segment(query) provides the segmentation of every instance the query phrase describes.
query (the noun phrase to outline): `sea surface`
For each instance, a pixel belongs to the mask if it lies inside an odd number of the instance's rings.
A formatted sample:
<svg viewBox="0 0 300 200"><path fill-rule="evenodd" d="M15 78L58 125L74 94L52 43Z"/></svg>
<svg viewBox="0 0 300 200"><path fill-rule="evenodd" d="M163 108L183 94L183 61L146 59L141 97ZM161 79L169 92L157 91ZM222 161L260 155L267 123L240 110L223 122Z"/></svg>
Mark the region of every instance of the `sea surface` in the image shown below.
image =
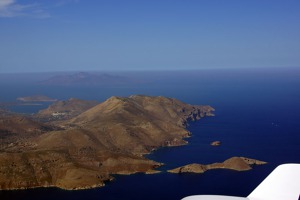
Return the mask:
<svg viewBox="0 0 300 200"><path fill-rule="evenodd" d="M76 87L68 86L45 86L37 84L33 81L24 83L20 80L12 82L2 80L0 88L0 102L12 102L18 97L42 94L54 98L63 100L73 97L85 99L103 101L111 96L128 96L133 94L158 95L176 98L189 104L210 105L216 109L214 117L207 117L195 122L190 122L188 128L192 135L188 140L189 144L184 146L167 148L161 148L148 155L149 159L165 163L160 169L163 173L151 175L139 174L127 176L118 175L114 181L110 182L103 188L75 191L66 191L55 188L47 188L13 191L0 191L0 199L21 199L25 200L40 199L58 200L79 199L99 199L103 200L126 199L134 200L139 199L172 199L177 200L189 195L200 194L214 194L223 195L246 196L277 166L284 163L300 163L300 70L296 68L270 68L264 69L254 68L256 69L239 70L235 69L225 70L212 70L134 73L127 73L126 76L145 78L145 82L133 85ZM238 172L230 170L214 170L208 171L203 174L168 174L166 170L192 163L206 164L223 161L233 156L243 156L260 160L267 161L268 165L256 166L252 170L244 172ZM9 107L12 111L30 114L48 106L47 104L26 106L13 106ZM220 140L222 146L214 147L210 146L211 141Z"/></svg>

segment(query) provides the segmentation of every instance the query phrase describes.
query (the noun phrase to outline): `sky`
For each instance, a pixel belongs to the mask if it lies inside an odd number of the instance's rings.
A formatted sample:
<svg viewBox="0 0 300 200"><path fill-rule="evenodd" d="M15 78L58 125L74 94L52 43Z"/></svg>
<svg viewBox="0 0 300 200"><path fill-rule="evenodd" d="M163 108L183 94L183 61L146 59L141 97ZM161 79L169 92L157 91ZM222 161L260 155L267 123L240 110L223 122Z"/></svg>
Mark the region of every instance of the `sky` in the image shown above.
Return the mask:
<svg viewBox="0 0 300 200"><path fill-rule="evenodd" d="M222 68L283 67L300 67L300 0L295 0L0 0L0 73L28 72L71 71L150 70L173 70Z"/></svg>

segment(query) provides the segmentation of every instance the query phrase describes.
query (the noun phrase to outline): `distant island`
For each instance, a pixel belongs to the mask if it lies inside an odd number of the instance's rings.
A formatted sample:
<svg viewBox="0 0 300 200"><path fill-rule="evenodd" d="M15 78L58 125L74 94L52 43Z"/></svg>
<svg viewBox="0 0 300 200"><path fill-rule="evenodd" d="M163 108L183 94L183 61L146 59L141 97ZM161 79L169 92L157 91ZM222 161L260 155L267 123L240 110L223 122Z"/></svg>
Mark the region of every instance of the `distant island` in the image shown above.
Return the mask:
<svg viewBox="0 0 300 200"><path fill-rule="evenodd" d="M70 190L105 186L105 182L113 179L112 174L157 173L156 168L162 165L162 163L147 159L143 156L160 147L175 146L187 144L184 138L189 137L191 133L185 129L189 121L198 120L206 116L213 116L214 109L207 105L200 106L187 104L173 98L134 95L129 97L112 97L102 103L73 99L65 101L57 101L48 108L29 118L21 115L13 114L9 116L0 116L0 143L0 189L4 190L11 189L22 189L38 187L57 187ZM52 117L56 115L69 115L67 117Z"/></svg>
<svg viewBox="0 0 300 200"><path fill-rule="evenodd" d="M221 141L214 141L209 144L212 146L220 146L221 145Z"/></svg>
<svg viewBox="0 0 300 200"><path fill-rule="evenodd" d="M58 100L56 99L54 99L44 95L33 95L35 96L31 96L21 97L17 98L18 101L25 102L54 102Z"/></svg>
<svg viewBox="0 0 300 200"><path fill-rule="evenodd" d="M79 72L77 73L62 75L57 75L49 78L45 80L39 82L39 84L46 85L51 85L70 86L79 85L83 86L104 85L122 85L132 83L135 81L131 79L124 76L120 76L103 73L102 74L94 73L83 72Z"/></svg>
<svg viewBox="0 0 300 200"><path fill-rule="evenodd" d="M184 166L169 170L168 171L168 172L173 173L203 173L208 170L217 169L227 169L239 171L246 171L252 169L252 167L250 166L256 165L260 165L267 164L266 162L244 157L233 157L228 159L221 163L215 163L206 165L193 163L194 164L189 164Z"/></svg>

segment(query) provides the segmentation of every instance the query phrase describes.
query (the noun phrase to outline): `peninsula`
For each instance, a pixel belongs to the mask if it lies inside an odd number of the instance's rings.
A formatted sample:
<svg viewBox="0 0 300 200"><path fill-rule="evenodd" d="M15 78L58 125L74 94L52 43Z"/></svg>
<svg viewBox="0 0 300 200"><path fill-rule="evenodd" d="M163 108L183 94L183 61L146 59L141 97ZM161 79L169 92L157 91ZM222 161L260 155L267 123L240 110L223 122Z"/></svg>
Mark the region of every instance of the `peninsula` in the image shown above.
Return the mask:
<svg viewBox="0 0 300 200"><path fill-rule="evenodd" d="M82 100L74 98L70 98L70 99L62 101L57 101L51 105L46 109L41 110L36 114L34 116L36 120L40 121L44 121L48 122L53 121L70 119L97 105L100 102L88 100Z"/></svg>
<svg viewBox="0 0 300 200"><path fill-rule="evenodd" d="M197 120L206 116L213 116L214 109L208 105L196 106L187 104L173 98L134 95L129 97L112 97L102 103L98 104L83 102L82 107L69 117L65 118L53 119L47 122L35 117L30 119L23 116L13 115L8 118L4 116L0 119L1 146L0 151L0 189L21 189L39 187L57 187L70 190L98 187L104 186L105 182L113 179L112 174L131 174L139 172L146 173L157 173L156 168L163 164L145 158L144 155L160 147L169 146L175 146L187 144L184 138L189 137L190 133L185 128L190 120ZM81 102L73 99L63 103L57 102L39 114L51 115L66 106L70 110L72 102Z"/></svg>

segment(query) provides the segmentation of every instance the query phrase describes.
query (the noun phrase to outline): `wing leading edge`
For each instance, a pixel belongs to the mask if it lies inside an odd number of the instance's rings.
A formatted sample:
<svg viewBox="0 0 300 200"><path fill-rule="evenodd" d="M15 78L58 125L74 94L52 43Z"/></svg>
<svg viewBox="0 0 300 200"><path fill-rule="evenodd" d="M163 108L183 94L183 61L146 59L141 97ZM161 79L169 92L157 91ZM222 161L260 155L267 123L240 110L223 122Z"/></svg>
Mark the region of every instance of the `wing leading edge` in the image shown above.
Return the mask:
<svg viewBox="0 0 300 200"><path fill-rule="evenodd" d="M300 164L284 164L279 166L255 189L253 191L248 197L249 199L254 200L298 200L300 192Z"/></svg>

